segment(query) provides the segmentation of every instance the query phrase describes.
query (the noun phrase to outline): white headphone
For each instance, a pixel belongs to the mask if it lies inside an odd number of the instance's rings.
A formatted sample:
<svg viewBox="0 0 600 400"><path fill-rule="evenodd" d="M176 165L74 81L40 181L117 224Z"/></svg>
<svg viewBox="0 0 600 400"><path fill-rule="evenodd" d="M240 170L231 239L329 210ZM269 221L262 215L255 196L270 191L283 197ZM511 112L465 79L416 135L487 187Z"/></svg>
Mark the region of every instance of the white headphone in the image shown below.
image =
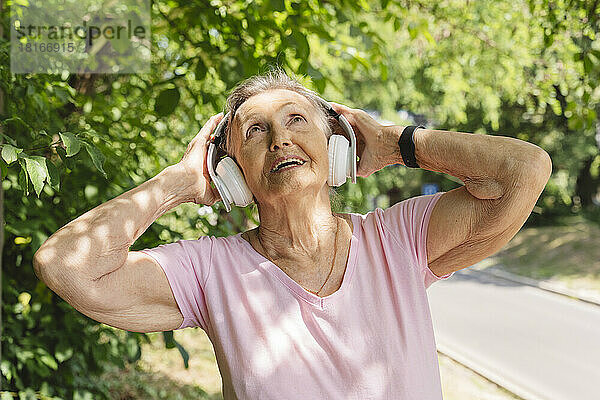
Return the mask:
<svg viewBox="0 0 600 400"><path fill-rule="evenodd" d="M231 211L231 204L244 207L253 202L253 195L247 185L240 169L233 159L227 156L217 162L217 149L224 137L225 125L230 113L228 112L222 119L210 137L207 158L207 165L210 177L217 189L227 212ZM356 156L356 138L352 128L344 116L336 112L329 103L319 97L316 97L331 116L335 117L343 129L350 138L350 142L343 135L333 134L329 137L328 146L329 173L327 182L329 186L341 186L350 176L352 183L356 183L356 171L357 167Z"/></svg>

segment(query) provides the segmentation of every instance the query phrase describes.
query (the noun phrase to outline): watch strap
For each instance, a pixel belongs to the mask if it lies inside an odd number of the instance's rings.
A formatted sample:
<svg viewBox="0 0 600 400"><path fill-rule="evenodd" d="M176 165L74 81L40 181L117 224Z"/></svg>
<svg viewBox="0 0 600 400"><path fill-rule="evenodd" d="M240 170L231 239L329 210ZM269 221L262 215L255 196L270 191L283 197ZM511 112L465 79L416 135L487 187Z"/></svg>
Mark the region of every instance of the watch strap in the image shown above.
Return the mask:
<svg viewBox="0 0 600 400"><path fill-rule="evenodd" d="M415 147L413 137L414 131L419 128L425 129L425 127L420 125L409 125L404 128L400 136L398 143L400 150L401 156L404 163L407 167L414 168L420 168L416 160L415 153Z"/></svg>

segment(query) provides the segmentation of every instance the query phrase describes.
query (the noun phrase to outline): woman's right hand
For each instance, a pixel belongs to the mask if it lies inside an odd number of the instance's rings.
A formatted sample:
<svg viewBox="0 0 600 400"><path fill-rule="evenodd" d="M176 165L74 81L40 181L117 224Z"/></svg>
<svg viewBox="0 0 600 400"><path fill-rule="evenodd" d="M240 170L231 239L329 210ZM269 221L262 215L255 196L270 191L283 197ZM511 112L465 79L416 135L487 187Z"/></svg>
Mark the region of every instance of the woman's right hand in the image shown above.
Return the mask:
<svg viewBox="0 0 600 400"><path fill-rule="evenodd" d="M190 142L181 160L175 165L181 167L185 172L188 179L186 187L192 192L189 195L194 203L204 205L212 205L221 199L216 188L211 187L207 164L208 142L209 137L223 117L223 112L212 116L198 133Z"/></svg>

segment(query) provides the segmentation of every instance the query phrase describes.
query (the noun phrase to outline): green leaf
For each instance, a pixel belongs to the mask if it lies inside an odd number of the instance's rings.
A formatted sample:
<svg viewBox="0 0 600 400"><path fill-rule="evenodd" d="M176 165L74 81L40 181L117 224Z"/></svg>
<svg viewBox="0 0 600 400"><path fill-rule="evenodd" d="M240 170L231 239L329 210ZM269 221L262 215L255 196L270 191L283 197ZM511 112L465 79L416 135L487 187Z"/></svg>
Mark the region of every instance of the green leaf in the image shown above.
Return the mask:
<svg viewBox="0 0 600 400"><path fill-rule="evenodd" d="M429 31L429 30L424 28L421 32L428 42L433 45L437 43L436 42L435 40Z"/></svg>
<svg viewBox="0 0 600 400"><path fill-rule="evenodd" d="M190 358L188 353L183 346L176 341L174 340L177 347L183 359L185 368L188 369L189 367L189 358Z"/></svg>
<svg viewBox="0 0 600 400"><path fill-rule="evenodd" d="M0 137L2 137L4 138L10 143L14 146L18 146L17 145L16 141L12 138L2 133L0 133Z"/></svg>
<svg viewBox="0 0 600 400"><path fill-rule="evenodd" d="M9 144L4 144L2 148L2 157L6 162L9 165L13 162L17 160L17 156L19 153L23 151L23 149L19 148L17 148Z"/></svg>
<svg viewBox="0 0 600 400"><path fill-rule="evenodd" d="M310 47L308 42L306 36L297 30L293 30L290 38L293 46L295 46L296 50L296 55L298 59L303 60L308 59L310 52Z"/></svg>
<svg viewBox="0 0 600 400"><path fill-rule="evenodd" d="M141 357L141 349L135 337L130 336L127 338L126 345L126 349L129 362L134 362L138 361Z"/></svg>
<svg viewBox="0 0 600 400"><path fill-rule="evenodd" d="M25 197L29 195L29 191L27 169L24 159L20 158L19 157L19 162L21 166L21 169L19 173L18 182L20 189L25 193Z"/></svg>
<svg viewBox="0 0 600 400"><path fill-rule="evenodd" d="M65 149L61 147L56 147L57 152L63 163L66 167L72 170L74 167L74 160L70 158L67 157Z"/></svg>
<svg viewBox="0 0 600 400"><path fill-rule="evenodd" d="M48 172L47 182L51 185L50 186L57 191L61 190L60 189L60 175L58 169L52 161L48 159L46 159L46 168Z"/></svg>
<svg viewBox="0 0 600 400"><path fill-rule="evenodd" d="M195 78L196 80L200 80L204 79L207 74L208 69L207 68L203 61L198 57L196 66L195 71Z"/></svg>
<svg viewBox="0 0 600 400"><path fill-rule="evenodd" d="M67 90L59 87L55 87L53 88L55 96L60 100L61 104L64 104L70 101L70 99L69 94Z"/></svg>
<svg viewBox="0 0 600 400"><path fill-rule="evenodd" d="M0 160L0 180L4 179L7 175L7 167L6 163L2 160Z"/></svg>
<svg viewBox="0 0 600 400"><path fill-rule="evenodd" d="M388 66L383 63L381 63L380 66L381 78L383 81L387 81L388 79Z"/></svg>
<svg viewBox="0 0 600 400"><path fill-rule="evenodd" d="M29 387L24 390L19 390L18 395L19 400L36 400L39 398L38 397L33 389Z"/></svg>
<svg viewBox="0 0 600 400"><path fill-rule="evenodd" d="M166 116L170 114L174 111L178 104L180 98L180 94L178 88L171 88L162 91L157 97L155 105L155 109L156 113L160 116Z"/></svg>
<svg viewBox="0 0 600 400"><path fill-rule="evenodd" d="M307 70L308 74L310 75L313 80L320 80L324 78L321 72L317 69L316 69L309 64Z"/></svg>
<svg viewBox="0 0 600 400"><path fill-rule="evenodd" d="M168 349L176 347L176 343L174 339L174 336L173 331L164 331L163 333L163 337L166 349L167 348Z"/></svg>
<svg viewBox="0 0 600 400"><path fill-rule="evenodd" d="M189 366L189 355L185 348L174 339L173 331L163 331L163 338L165 343L165 347L168 349L175 348L176 346L182 356L186 370Z"/></svg>
<svg viewBox="0 0 600 400"><path fill-rule="evenodd" d="M94 398L92 393L86 390L76 390L74 391L73 400L93 400Z"/></svg>
<svg viewBox="0 0 600 400"><path fill-rule="evenodd" d="M22 168L19 172L18 179L18 184L21 191L25 192L26 197L28 194L28 186L27 178L26 174Z"/></svg>
<svg viewBox="0 0 600 400"><path fill-rule="evenodd" d="M46 178L48 175L48 171L46 163L46 157L41 156L37 156L33 155L35 156L29 156L29 158L36 160L42 167L44 169Z"/></svg>
<svg viewBox="0 0 600 400"><path fill-rule="evenodd" d="M39 194L43 188L44 182L47 176L47 172L45 166L45 160L42 164L38 159L34 159L32 155L31 157L26 157L25 159L27 171L33 185L35 193L39 198ZM44 157L37 156L43 159Z"/></svg>
<svg viewBox="0 0 600 400"><path fill-rule="evenodd" d="M71 358L73 354L73 348L69 346L66 342L59 342L59 343L56 348L54 355L58 361L60 363L61 363Z"/></svg>
<svg viewBox="0 0 600 400"><path fill-rule="evenodd" d="M70 157L76 154L80 151L80 140L76 136L69 132L60 132L59 134L66 148L66 157Z"/></svg>
<svg viewBox="0 0 600 400"><path fill-rule="evenodd" d="M584 58L583 61L585 73L588 74L594 69L594 65L595 63L592 56L588 53Z"/></svg>
<svg viewBox="0 0 600 400"><path fill-rule="evenodd" d="M313 68L314 67L307 62L306 70L309 75L310 76L315 87L317 91L317 92L322 93L324 92L326 84L326 79L321 72L317 69Z"/></svg>
<svg viewBox="0 0 600 400"><path fill-rule="evenodd" d="M2 360L0 363L0 370L3 376L5 376L8 381L10 382L12 378L12 371L11 364L6 360ZM10 398L12 399L12 395ZM4 397L1 398L4 399Z"/></svg>
<svg viewBox="0 0 600 400"><path fill-rule="evenodd" d="M48 354L45 354L40 356L39 360L44 364L50 368L54 370L58 370L58 365L56 361L52 356Z"/></svg>
<svg viewBox="0 0 600 400"><path fill-rule="evenodd" d="M13 115L13 116L0 122L8 127L9 123L12 126L7 130L14 134L31 133L33 130L30 125L21 118ZM15 145L14 140L9 141Z"/></svg>
<svg viewBox="0 0 600 400"><path fill-rule="evenodd" d="M353 57L356 60L360 63L367 69L371 68L367 60L357 54L354 54Z"/></svg>
<svg viewBox="0 0 600 400"><path fill-rule="evenodd" d="M274 12L272 11L277 11L281 12L285 11L285 2L282 0L271 0L267 3L269 3L269 11Z"/></svg>
<svg viewBox="0 0 600 400"><path fill-rule="evenodd" d="M412 21L408 26L408 31L411 39L415 39L418 35L418 31L414 23Z"/></svg>
<svg viewBox="0 0 600 400"><path fill-rule="evenodd" d="M103 165L106 158L99 149L95 146L85 141L81 141L84 145L87 151L90 156L95 167L102 173L105 178L107 178L107 175L103 168Z"/></svg>

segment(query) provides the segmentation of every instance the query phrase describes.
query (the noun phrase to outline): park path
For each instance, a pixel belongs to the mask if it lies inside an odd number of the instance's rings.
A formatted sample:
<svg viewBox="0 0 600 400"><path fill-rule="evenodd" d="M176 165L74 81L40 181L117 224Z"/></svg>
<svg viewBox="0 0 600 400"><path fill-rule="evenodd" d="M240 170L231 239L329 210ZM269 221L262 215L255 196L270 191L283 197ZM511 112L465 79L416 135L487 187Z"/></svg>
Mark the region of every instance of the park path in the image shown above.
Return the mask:
<svg viewBox="0 0 600 400"><path fill-rule="evenodd" d="M427 290L438 349L508 389L524 399L557 400L600 400L600 306L589 304L535 288L488 275L474 270L465 269L455 273L449 280L436 282Z"/></svg>

